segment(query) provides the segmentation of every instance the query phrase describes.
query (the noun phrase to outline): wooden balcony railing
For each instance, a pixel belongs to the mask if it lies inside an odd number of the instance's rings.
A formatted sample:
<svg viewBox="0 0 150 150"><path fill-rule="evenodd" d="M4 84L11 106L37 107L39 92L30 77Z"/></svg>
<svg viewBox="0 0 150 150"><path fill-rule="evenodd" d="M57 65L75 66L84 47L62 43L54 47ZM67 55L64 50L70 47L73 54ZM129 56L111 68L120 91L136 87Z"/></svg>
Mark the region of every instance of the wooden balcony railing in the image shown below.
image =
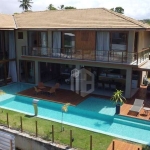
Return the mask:
<svg viewBox="0 0 150 150"><path fill-rule="evenodd" d="M71 49L65 48L67 49L62 48L58 49L45 47L31 47L23 46L22 49L22 55L31 56L44 57L57 58L66 59L81 60L98 61L103 62L122 63L129 64L138 65L144 61L148 59L149 59L149 55L150 51L149 49L146 49L136 53L129 52L116 50L106 51L108 50L79 50Z"/></svg>

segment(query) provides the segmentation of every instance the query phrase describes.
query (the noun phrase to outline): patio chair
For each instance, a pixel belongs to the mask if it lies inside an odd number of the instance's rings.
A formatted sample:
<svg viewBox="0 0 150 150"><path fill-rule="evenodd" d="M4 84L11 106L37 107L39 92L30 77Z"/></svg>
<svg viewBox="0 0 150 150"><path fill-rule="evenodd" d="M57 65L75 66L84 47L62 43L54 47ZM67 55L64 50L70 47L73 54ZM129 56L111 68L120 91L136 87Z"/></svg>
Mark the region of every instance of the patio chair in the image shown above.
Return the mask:
<svg viewBox="0 0 150 150"><path fill-rule="evenodd" d="M41 89L47 88L45 87L43 82L39 82L38 84L38 88Z"/></svg>
<svg viewBox="0 0 150 150"><path fill-rule="evenodd" d="M55 89L59 89L60 85L59 83L56 83L54 87Z"/></svg>
<svg viewBox="0 0 150 150"><path fill-rule="evenodd" d="M132 107L131 107L129 111L136 112L137 114L138 115L144 104L143 105L144 100L140 99L135 99L135 100Z"/></svg>
<svg viewBox="0 0 150 150"><path fill-rule="evenodd" d="M46 92L51 95L55 94L56 96L56 91L55 87L53 87L48 91Z"/></svg>
<svg viewBox="0 0 150 150"><path fill-rule="evenodd" d="M36 95L43 92L41 91L43 90L36 88L38 87L34 87L35 93Z"/></svg>

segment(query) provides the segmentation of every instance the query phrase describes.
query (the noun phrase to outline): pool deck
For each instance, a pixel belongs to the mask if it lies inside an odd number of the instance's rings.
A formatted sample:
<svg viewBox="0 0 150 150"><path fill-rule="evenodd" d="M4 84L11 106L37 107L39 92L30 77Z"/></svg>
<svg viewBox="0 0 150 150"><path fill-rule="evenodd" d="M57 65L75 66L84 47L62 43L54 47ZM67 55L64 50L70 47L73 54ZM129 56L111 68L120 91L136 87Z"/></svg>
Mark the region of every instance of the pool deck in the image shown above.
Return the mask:
<svg viewBox="0 0 150 150"><path fill-rule="evenodd" d="M76 105L80 103L85 99L91 96L100 98L104 98L109 100L111 98L109 97L104 96L89 94L88 96L84 97L81 96L72 91L69 90L59 89L55 92L57 93L53 95L50 95L45 92L37 94L35 94L35 92L34 88L29 88L31 89L28 89L18 93L19 94L26 96L28 96L36 98L43 99L60 103L70 103L72 105ZM145 112L143 108L141 110L138 115L131 112L129 112L129 110L132 106L136 97L138 99L143 99L144 101L144 107L146 107L150 108L150 95L147 95L146 92L146 86L141 86L139 90L137 92L131 99L127 99L127 100L123 105L121 108L121 110L120 114L122 115L139 118L147 120L150 120L150 111L147 111L147 115ZM46 91L50 89L50 87L45 87L47 88L43 91Z"/></svg>
<svg viewBox="0 0 150 150"><path fill-rule="evenodd" d="M146 111L148 112L146 114L143 108L142 108L137 116L137 113L130 112L129 110L132 106L134 102L135 98L144 100L144 103L143 107L145 107L150 108L150 94L146 94L146 86L141 86L141 87L134 96L130 99L128 99L126 103L125 102L121 108L121 113L119 114L127 116L134 117L146 120L150 120L150 111Z"/></svg>
<svg viewBox="0 0 150 150"><path fill-rule="evenodd" d="M117 139L113 140L112 142L107 149L108 150L124 150L122 149L127 150L142 150L142 146L136 144L136 145L130 142L120 141L122 140L115 140Z"/></svg>
<svg viewBox="0 0 150 150"><path fill-rule="evenodd" d="M76 105L83 101L83 100L88 97L82 97L74 92L69 90L59 89L56 90L56 94L52 94L52 95L49 94L45 91L49 91L51 87L47 87L42 91L44 92L36 94L34 88L32 88L19 92L18 94L26 96L34 97L35 98L42 99L55 102L62 103L70 103L72 105Z"/></svg>

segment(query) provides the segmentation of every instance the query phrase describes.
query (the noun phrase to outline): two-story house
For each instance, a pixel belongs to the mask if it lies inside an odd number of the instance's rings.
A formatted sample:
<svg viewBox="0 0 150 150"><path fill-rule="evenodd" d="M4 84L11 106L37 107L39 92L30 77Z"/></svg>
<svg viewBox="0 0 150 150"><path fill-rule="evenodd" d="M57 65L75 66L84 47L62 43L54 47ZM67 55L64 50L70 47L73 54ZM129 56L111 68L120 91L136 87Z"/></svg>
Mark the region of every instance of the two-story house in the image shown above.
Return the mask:
<svg viewBox="0 0 150 150"><path fill-rule="evenodd" d="M49 83L54 80L58 80L63 84L70 75L72 69L76 68L79 69L83 67L95 74L95 91L99 94L102 90L107 96L109 91L111 92L115 89L122 89L125 93L125 97L130 98L138 89L142 81L144 73L147 69L141 67L147 63L149 59L150 31L150 26L141 22L104 8L95 8L93 9L58 10L34 12L26 12L18 14L14 14L13 18L16 26L15 33L16 52L17 56L17 69L18 81L23 82L36 84L40 81ZM69 90L71 85L67 85Z"/></svg>

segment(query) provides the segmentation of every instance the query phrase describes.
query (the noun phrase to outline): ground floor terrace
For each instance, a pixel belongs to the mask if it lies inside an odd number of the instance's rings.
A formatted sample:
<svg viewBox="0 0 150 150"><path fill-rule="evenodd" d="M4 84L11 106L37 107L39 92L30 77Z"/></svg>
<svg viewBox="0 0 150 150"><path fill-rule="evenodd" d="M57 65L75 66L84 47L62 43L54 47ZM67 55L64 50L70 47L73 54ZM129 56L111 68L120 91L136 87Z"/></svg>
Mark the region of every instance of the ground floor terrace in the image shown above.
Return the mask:
<svg viewBox="0 0 150 150"><path fill-rule="evenodd" d="M132 66L127 66L107 64L103 65L104 64L90 64L92 63L87 64L79 62L47 62L28 60L19 60L18 65L18 79L20 82L27 83L38 84L39 82L43 82L46 86L51 86L59 81L61 89L65 89L70 90L71 88L71 79L72 71L75 69L79 70L81 74L82 69L86 69L85 73L86 72L83 78L87 81L91 81L93 82L94 86L94 90L92 93L94 94L111 96L115 89L119 89L123 91L124 91L124 95L127 99L128 98L132 97L140 87L141 82L142 84L143 78L143 72L140 70L136 70L131 67ZM79 79L79 88L81 88L81 84L82 79L80 74L78 81ZM94 80L92 81L92 75L94 76Z"/></svg>
<svg viewBox="0 0 150 150"><path fill-rule="evenodd" d="M56 92L56 94L51 95L47 93L40 93L36 94L34 88L29 88L29 89L22 91L16 94L32 97L38 99L42 99L59 103L64 103L62 104L69 103L75 106L82 102L89 97L91 97L102 98L106 100L110 100L112 98L109 96L105 96L94 94L90 94L85 97L83 97L78 94L77 94L73 91L68 90L64 89L58 89ZM126 100L126 102L121 106L120 115L121 115L138 118L140 119L149 120L150 118L150 112L145 112L145 110L143 108L146 107L150 108L150 97L147 93L146 86L141 86L134 96L131 98ZM144 104L138 115L135 113L129 111L132 106L134 102L135 98L144 100ZM46 86L46 89L43 90L48 92L51 87Z"/></svg>

